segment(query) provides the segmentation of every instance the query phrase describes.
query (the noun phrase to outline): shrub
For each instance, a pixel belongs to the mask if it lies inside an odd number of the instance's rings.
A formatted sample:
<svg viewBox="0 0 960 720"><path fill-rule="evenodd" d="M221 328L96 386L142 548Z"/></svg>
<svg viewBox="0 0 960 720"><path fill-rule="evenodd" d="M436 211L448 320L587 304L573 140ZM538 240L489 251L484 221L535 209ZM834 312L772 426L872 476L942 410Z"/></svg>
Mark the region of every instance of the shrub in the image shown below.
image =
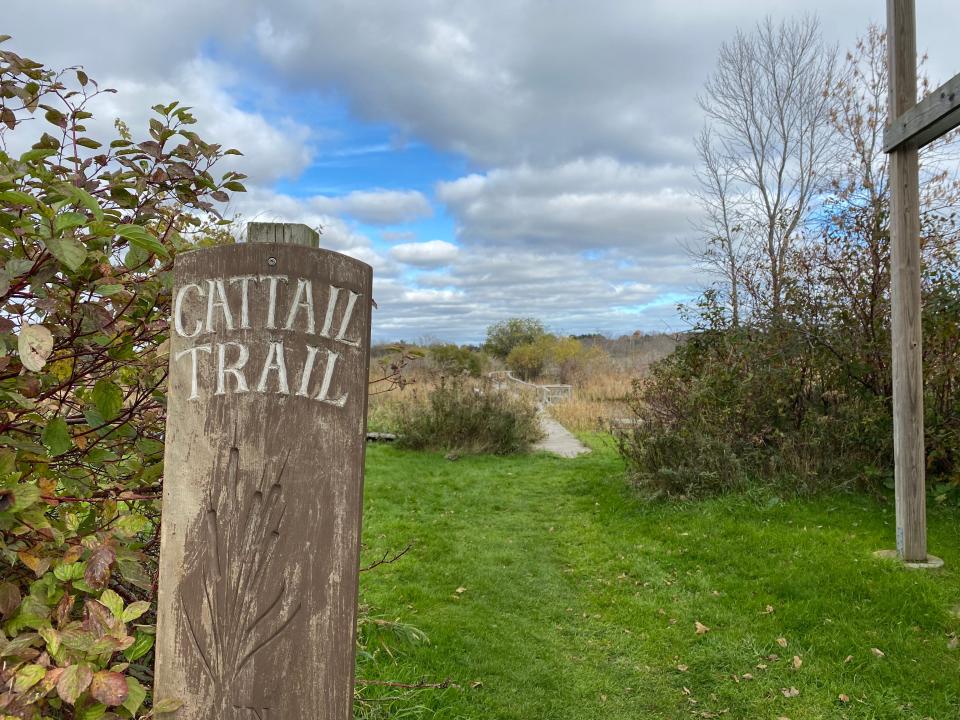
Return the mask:
<svg viewBox="0 0 960 720"><path fill-rule="evenodd" d="M654 493L702 495L738 489L753 482L776 482L802 492L889 480L892 463L892 428L889 395L875 391L852 372L847 360L811 343L799 327L785 325L763 329L751 328L702 329L694 334L669 357L653 366L649 379L635 383L629 402L636 424L618 433L621 451L639 485ZM843 329L837 329L836 347Z"/></svg>
<svg viewBox="0 0 960 720"><path fill-rule="evenodd" d="M1 52L0 63L0 325L0 517L2 573L0 611L3 619L0 715L6 718L88 718L141 716L149 702L163 449L166 365L163 349L168 331L172 258L178 251L224 239L212 201L227 201L226 190L244 190L235 172L216 180L209 170L227 151L203 141L191 130L192 114L175 103L156 107L148 138L138 141L118 122L119 137L106 148L86 134L89 101L102 91L80 68L55 73L12 52ZM7 147L30 147L14 156Z"/></svg>
<svg viewBox="0 0 960 720"><path fill-rule="evenodd" d="M511 350L506 359L506 364L509 369L518 374L523 380L532 380L541 376L549 359L553 340L552 336L544 335L533 342L517 345Z"/></svg>
<svg viewBox="0 0 960 720"><path fill-rule="evenodd" d="M428 350L428 356L435 369L446 375L466 373L475 378L481 377L484 365L484 358L482 354L468 347L451 344L436 344L430 346Z"/></svg>
<svg viewBox="0 0 960 720"><path fill-rule="evenodd" d="M526 451L541 435L536 405L528 399L493 390L489 383L466 382L460 377L431 389L422 403L408 402L399 405L396 418L396 423L401 445L413 449L428 449L475 453L509 454Z"/></svg>

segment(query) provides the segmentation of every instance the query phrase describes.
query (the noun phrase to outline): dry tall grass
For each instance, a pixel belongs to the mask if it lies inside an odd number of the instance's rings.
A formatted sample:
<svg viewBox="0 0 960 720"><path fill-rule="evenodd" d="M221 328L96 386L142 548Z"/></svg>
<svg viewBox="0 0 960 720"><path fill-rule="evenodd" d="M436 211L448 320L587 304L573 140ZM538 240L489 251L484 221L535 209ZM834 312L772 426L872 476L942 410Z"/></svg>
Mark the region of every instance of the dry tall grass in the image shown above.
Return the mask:
<svg viewBox="0 0 960 720"><path fill-rule="evenodd" d="M608 366L585 375L580 383L574 385L572 399L550 405L549 413L568 429L574 432L589 432L605 429L611 422L630 417L626 399L631 389L633 379L639 374L635 371L629 371L612 366Z"/></svg>

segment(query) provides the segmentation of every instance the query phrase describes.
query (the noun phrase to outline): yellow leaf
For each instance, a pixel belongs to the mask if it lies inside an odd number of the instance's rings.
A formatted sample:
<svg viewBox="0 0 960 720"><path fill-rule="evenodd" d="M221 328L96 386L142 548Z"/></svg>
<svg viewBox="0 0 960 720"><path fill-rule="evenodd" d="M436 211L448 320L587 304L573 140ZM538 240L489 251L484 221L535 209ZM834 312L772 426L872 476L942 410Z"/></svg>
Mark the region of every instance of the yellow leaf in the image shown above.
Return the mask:
<svg viewBox="0 0 960 720"><path fill-rule="evenodd" d="M802 666L802 661L801 657L795 655L793 658L792 663L794 669L798 669Z"/></svg>
<svg viewBox="0 0 960 720"><path fill-rule="evenodd" d="M695 630L696 634L701 635L699 634L704 634L710 631L710 628L696 620L695 625Z"/></svg>
<svg viewBox="0 0 960 720"><path fill-rule="evenodd" d="M783 648L787 648L788 642L784 637L779 637L776 641L779 646Z"/></svg>

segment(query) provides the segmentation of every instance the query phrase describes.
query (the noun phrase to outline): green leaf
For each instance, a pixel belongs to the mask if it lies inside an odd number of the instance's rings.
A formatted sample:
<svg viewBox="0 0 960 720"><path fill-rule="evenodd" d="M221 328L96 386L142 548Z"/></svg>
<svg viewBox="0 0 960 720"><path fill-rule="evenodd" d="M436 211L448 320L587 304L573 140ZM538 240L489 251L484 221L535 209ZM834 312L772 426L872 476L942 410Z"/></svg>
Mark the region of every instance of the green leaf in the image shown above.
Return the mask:
<svg viewBox="0 0 960 720"><path fill-rule="evenodd" d="M92 392L92 398L95 406L104 420L108 421L114 419L122 408L124 396L122 390L112 382L108 380L102 379L96 383Z"/></svg>
<svg viewBox="0 0 960 720"><path fill-rule="evenodd" d="M67 236L54 236L44 240L48 250L70 270L75 271L81 267L87 256L87 251L84 245L75 238Z"/></svg>
<svg viewBox="0 0 960 720"><path fill-rule="evenodd" d="M38 200L31 195L25 192L13 190L0 191L0 203L7 203L37 207L39 206Z"/></svg>
<svg viewBox="0 0 960 720"><path fill-rule="evenodd" d="M149 253L142 248L135 245L131 245L124 257L124 265L129 269L133 269L138 268L146 263L149 259Z"/></svg>
<svg viewBox="0 0 960 720"><path fill-rule="evenodd" d="M19 483L8 489L13 492L13 502L5 509L12 513L18 513L28 508L39 500L41 495L40 488L34 484L26 483Z"/></svg>
<svg viewBox="0 0 960 720"><path fill-rule="evenodd" d="M41 436L41 441L47 448L53 457L61 455L69 450L73 447L72 439L65 421L62 417L57 417L50 420L47 424Z"/></svg>
<svg viewBox="0 0 960 720"><path fill-rule="evenodd" d="M86 148L92 149L96 149L100 148L102 144L96 141L91 138L85 137L80 137L76 139L76 144Z"/></svg>
<svg viewBox="0 0 960 720"><path fill-rule="evenodd" d="M73 201L91 212L98 221L102 221L104 215L97 199L84 190L70 183L64 183L56 187Z"/></svg>
<svg viewBox="0 0 960 720"><path fill-rule="evenodd" d="M106 706L102 703L94 703L76 711L74 715L75 720L100 720L104 715L106 711Z"/></svg>
<svg viewBox="0 0 960 720"><path fill-rule="evenodd" d="M136 716L136 714L146 697L146 690L136 678L127 675L126 680L128 691L127 697L122 705L132 716Z"/></svg>
<svg viewBox="0 0 960 720"><path fill-rule="evenodd" d="M115 617L119 618L122 616L124 609L124 604L122 598L113 590L107 589L101 594L100 601L103 605L107 607Z"/></svg>
<svg viewBox="0 0 960 720"><path fill-rule="evenodd" d="M49 627L39 629L40 635L45 641L47 649L50 654L56 656L61 646L61 637L59 632Z"/></svg>
<svg viewBox="0 0 960 720"><path fill-rule="evenodd" d="M62 232L67 229L80 226L85 224L87 220L86 216L75 212L65 212L56 216L55 223L55 232Z"/></svg>
<svg viewBox="0 0 960 720"><path fill-rule="evenodd" d="M85 566L84 562L74 562L72 563L63 563L54 568L54 574L57 579L63 582L68 582L78 580L83 577Z"/></svg>
<svg viewBox="0 0 960 720"><path fill-rule="evenodd" d="M143 657L153 647L155 640L154 636L138 630L135 634L135 642L123 652L124 656L131 662Z"/></svg>
<svg viewBox="0 0 960 720"><path fill-rule="evenodd" d="M47 121L51 123L63 127L66 122L66 118L64 114L58 110L51 108L46 111L44 116Z"/></svg>
<svg viewBox="0 0 960 720"><path fill-rule="evenodd" d="M13 692L17 694L24 693L39 682L46 674L46 669L42 665L32 664L28 664L21 668L16 675L13 687Z"/></svg>
<svg viewBox="0 0 960 720"><path fill-rule="evenodd" d="M20 161L24 163L31 163L48 158L49 157L56 154L59 150L51 148L35 148L23 153L20 158Z"/></svg>
<svg viewBox="0 0 960 720"><path fill-rule="evenodd" d="M125 608L122 613L121 618L124 622L130 622L138 618L150 609L150 603L146 601L136 601Z"/></svg>
<svg viewBox="0 0 960 720"><path fill-rule="evenodd" d="M142 226L130 224L122 224L117 226L116 233L135 246L150 253L156 254L161 257L167 257L167 251L159 240Z"/></svg>
<svg viewBox="0 0 960 720"><path fill-rule="evenodd" d="M10 258L5 263L4 268L11 278L17 277L26 273L34 267L35 261L31 259L21 258Z"/></svg>

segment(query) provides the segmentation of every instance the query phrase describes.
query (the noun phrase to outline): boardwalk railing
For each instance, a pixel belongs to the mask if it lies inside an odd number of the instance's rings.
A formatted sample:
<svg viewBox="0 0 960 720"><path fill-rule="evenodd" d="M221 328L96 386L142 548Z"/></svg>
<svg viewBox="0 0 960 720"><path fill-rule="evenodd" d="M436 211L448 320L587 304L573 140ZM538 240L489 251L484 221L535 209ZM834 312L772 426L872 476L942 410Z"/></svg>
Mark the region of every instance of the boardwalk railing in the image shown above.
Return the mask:
<svg viewBox="0 0 960 720"><path fill-rule="evenodd" d="M512 372L507 370L488 372L488 377L492 380L497 389L503 390L511 387L517 390L524 390L535 393L539 403L546 405L572 398L573 385L564 384L536 384L528 382L514 376Z"/></svg>

